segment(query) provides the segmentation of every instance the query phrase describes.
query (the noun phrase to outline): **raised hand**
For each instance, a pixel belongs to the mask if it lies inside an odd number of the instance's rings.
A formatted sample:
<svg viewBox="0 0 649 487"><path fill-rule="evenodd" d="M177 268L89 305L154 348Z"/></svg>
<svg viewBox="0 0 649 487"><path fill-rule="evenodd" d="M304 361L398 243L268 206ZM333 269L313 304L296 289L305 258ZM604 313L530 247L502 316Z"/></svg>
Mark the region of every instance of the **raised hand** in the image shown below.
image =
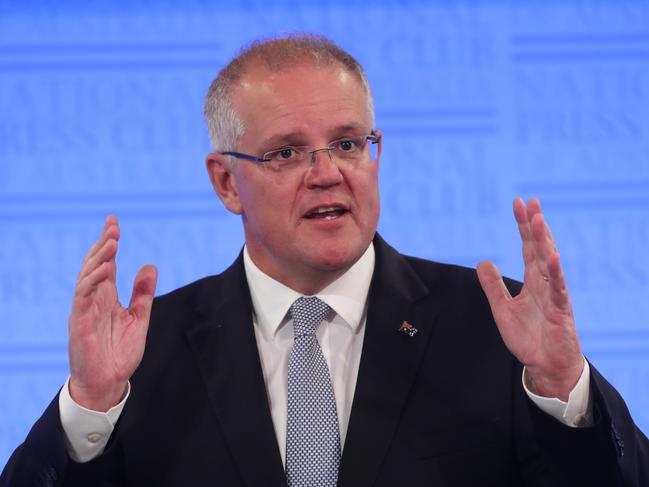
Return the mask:
<svg viewBox="0 0 649 487"><path fill-rule="evenodd" d="M118 299L116 284L116 257L120 232L116 217L109 216L98 240L91 248L85 258L76 285L69 322L69 353L71 377L69 382L70 396L80 405L96 411L106 411L118 403L124 395L128 380L139 364L143 355L151 308L157 280L157 269L149 264L141 268L135 279L129 307L123 308Z"/></svg>
<svg viewBox="0 0 649 487"><path fill-rule="evenodd" d="M483 262L478 265L478 277L489 302L500 333L507 347L527 369L527 378L533 391L542 396L555 397L567 401L568 395L578 381L583 369L583 355L578 339L571 305L559 256L550 231L544 219L539 201L532 198L527 205L519 198L514 201L514 213L521 237L525 267L524 284L519 296L511 297L496 266L490 262Z"/></svg>

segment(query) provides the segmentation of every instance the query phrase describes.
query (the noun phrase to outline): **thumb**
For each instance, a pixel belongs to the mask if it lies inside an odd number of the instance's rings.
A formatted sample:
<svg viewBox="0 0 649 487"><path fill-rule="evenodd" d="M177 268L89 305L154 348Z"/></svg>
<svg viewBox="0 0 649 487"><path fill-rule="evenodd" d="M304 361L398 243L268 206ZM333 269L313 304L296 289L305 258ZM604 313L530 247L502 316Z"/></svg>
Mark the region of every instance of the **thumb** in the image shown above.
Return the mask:
<svg viewBox="0 0 649 487"><path fill-rule="evenodd" d="M505 304L512 299L511 295L505 285L501 275L496 265L491 262L483 261L478 264L477 269L478 278L492 310L493 316L498 316L500 311Z"/></svg>
<svg viewBox="0 0 649 487"><path fill-rule="evenodd" d="M157 268L152 265L145 265L140 270L136 276L134 282L132 294L129 306L129 311L136 316L138 320L143 320L148 322L157 282Z"/></svg>

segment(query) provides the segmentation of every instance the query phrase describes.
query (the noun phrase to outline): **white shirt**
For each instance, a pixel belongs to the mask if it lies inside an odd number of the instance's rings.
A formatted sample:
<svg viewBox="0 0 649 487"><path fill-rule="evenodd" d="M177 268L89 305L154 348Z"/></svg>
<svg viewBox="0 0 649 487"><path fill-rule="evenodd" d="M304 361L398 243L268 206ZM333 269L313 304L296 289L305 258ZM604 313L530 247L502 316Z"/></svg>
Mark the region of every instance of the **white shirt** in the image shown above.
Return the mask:
<svg viewBox="0 0 649 487"><path fill-rule="evenodd" d="M336 401L341 441L343 448L350 415L360 359L365 328L366 301L373 272L375 258L373 245L370 245L361 258L342 276L315 295L336 311L330 321L324 320L315 332L330 372ZM255 334L268 395L272 418L282 459L285 464L287 409L287 376L289 356L294 342L292 321L286 315L292 303L303 295L287 287L263 273L252 261L246 248L244 252L244 264L253 306L253 322L255 326Z"/></svg>
<svg viewBox="0 0 649 487"><path fill-rule="evenodd" d="M336 400L341 442L344 446L360 359L365 328L367 298L375 261L374 248L371 244L361 258L342 276L315 295L329 305L335 312L329 321L325 320L319 327L316 334L330 371ZM285 462L287 406L287 381L288 361L293 341L292 321L286 316L290 305L302 295L266 275L254 263L244 247L244 266L252 300L254 329L272 417L282 461ZM69 395L68 378L59 396L61 423L66 436L65 443L72 460L85 463L102 453L130 393L130 384L123 401L105 413L91 411L75 403ZM555 398L543 398L529 391L523 378L523 385L531 400L544 411L569 426L583 426L590 424L589 397L589 369L586 360L584 370L567 403Z"/></svg>

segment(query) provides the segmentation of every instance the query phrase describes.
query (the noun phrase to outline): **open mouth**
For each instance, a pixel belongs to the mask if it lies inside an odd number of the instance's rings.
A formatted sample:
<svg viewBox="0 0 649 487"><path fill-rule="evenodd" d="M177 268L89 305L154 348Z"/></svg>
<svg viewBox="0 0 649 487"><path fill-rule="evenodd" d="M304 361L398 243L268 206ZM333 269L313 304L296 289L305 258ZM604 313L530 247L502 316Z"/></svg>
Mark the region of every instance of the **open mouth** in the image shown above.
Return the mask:
<svg viewBox="0 0 649 487"><path fill-rule="evenodd" d="M315 219L332 220L340 217L348 212L348 210L344 208L338 207L319 207L306 213L304 217L310 219Z"/></svg>

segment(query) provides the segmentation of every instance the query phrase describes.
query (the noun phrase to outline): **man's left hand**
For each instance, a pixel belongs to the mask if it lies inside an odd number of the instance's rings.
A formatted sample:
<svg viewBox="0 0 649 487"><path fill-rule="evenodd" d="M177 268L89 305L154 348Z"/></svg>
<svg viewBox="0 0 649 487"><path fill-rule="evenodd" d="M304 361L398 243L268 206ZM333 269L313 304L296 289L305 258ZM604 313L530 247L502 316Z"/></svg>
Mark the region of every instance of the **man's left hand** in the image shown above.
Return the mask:
<svg viewBox="0 0 649 487"><path fill-rule="evenodd" d="M549 228L545 222L539 201L534 197L526 204L520 197L514 201L514 214L520 231L525 268L523 289L516 297L512 297L505 285L495 263L481 262L477 269L480 282L489 302L497 326L506 346L526 366L528 383L532 391L541 396L558 398L565 401L581 376L584 364L583 354L578 340L573 313L559 256Z"/></svg>

